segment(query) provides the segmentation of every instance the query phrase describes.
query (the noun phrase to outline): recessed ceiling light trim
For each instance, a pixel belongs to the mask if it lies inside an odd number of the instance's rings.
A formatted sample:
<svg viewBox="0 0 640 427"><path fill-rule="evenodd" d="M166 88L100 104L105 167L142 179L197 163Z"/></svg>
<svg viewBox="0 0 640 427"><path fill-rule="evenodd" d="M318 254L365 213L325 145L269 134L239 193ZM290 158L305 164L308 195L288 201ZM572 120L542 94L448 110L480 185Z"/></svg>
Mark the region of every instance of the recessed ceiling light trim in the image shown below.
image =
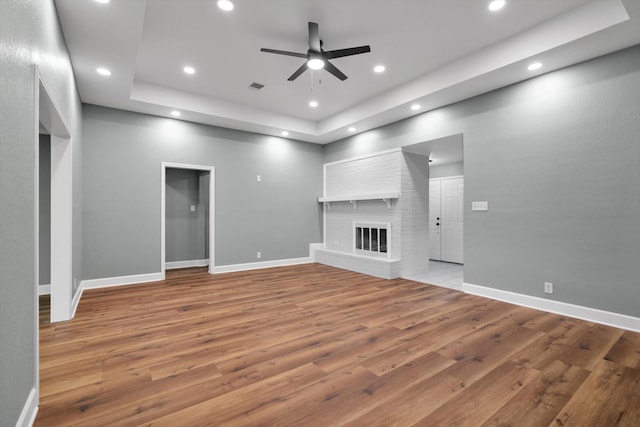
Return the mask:
<svg viewBox="0 0 640 427"><path fill-rule="evenodd" d="M103 4L107 4L111 1L109 0L94 0L98 3Z"/></svg>
<svg viewBox="0 0 640 427"><path fill-rule="evenodd" d="M314 100L312 100L309 102L309 106L312 108L314 108L318 107L319 103L316 101Z"/></svg>
<svg viewBox="0 0 640 427"><path fill-rule="evenodd" d="M191 66L185 66L183 69L184 73L189 74L195 74L195 68Z"/></svg>
<svg viewBox="0 0 640 427"><path fill-rule="evenodd" d="M106 68L102 67L100 67L96 69L96 71L97 73L103 76L109 76L112 74L110 70Z"/></svg>
<svg viewBox="0 0 640 427"><path fill-rule="evenodd" d="M217 3L218 6L221 10L226 11L232 11L234 8L234 4L229 0L219 0Z"/></svg>
<svg viewBox="0 0 640 427"><path fill-rule="evenodd" d="M501 9L505 6L506 2L505 0L494 0L489 4L488 9L491 11L497 11Z"/></svg>
<svg viewBox="0 0 640 427"><path fill-rule="evenodd" d="M383 65L376 65L373 69L374 72L377 73L383 73L386 69L387 68Z"/></svg>
<svg viewBox="0 0 640 427"><path fill-rule="evenodd" d="M541 66L544 65L540 62L534 62L529 65L528 65L527 69L530 71L534 71L538 70L543 67Z"/></svg>

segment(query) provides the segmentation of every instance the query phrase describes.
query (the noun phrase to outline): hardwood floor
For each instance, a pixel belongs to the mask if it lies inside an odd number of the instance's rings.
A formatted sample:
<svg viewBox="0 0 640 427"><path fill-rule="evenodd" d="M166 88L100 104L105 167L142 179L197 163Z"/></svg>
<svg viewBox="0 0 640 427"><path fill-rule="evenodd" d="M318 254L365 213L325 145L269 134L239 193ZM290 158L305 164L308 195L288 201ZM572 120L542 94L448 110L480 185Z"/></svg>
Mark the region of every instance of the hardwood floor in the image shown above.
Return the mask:
<svg viewBox="0 0 640 427"><path fill-rule="evenodd" d="M49 325L48 299L41 299L40 335L41 399L35 426L208 426L340 426L640 426L640 334L528 309L407 280L387 281L316 264L210 276L204 268L167 272L167 281L84 292L74 321Z"/></svg>

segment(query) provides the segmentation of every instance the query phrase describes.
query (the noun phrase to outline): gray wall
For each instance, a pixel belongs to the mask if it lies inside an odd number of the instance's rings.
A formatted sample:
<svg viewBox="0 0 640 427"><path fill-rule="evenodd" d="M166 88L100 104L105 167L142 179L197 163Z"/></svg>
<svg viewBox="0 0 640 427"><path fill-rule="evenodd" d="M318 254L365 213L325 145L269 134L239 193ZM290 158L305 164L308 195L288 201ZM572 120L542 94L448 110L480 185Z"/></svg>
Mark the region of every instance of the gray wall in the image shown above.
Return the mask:
<svg viewBox="0 0 640 427"><path fill-rule="evenodd" d="M84 267L85 279L90 279L160 272L160 183L162 162L215 166L215 266L257 262L256 251L262 251L262 261L309 256L309 243L321 242L321 208L316 200L322 193L323 147L318 145L128 112L89 105L84 105L84 155ZM256 175L261 175L263 182L256 182Z"/></svg>
<svg viewBox="0 0 640 427"><path fill-rule="evenodd" d="M438 119L430 112L328 145L325 160L330 161L415 143L462 132L464 136L465 214L465 282L640 317L640 262L640 190L640 119L640 47L634 47L443 108L436 112ZM471 201L489 201L489 212L470 212ZM554 295L543 294L543 281L554 282Z"/></svg>
<svg viewBox="0 0 640 427"><path fill-rule="evenodd" d="M429 169L429 178L441 178L455 176L464 176L464 166L463 162L455 162L457 163L444 164L446 165L430 166Z"/></svg>
<svg viewBox="0 0 640 427"><path fill-rule="evenodd" d="M200 201L202 193L200 189L200 172L195 170L168 168L166 172L166 255L167 262L205 259L205 238L204 204L208 199ZM195 210L191 212L191 205Z"/></svg>
<svg viewBox="0 0 640 427"><path fill-rule="evenodd" d="M35 191L37 174L34 167L38 152L34 75L34 62L39 64L41 74L67 122L74 137L74 161L80 154L81 107L73 78L71 67L52 0L2 0L0 4L0 41L0 164L0 323L0 424L13 426L18 419L31 389L35 387L37 363L35 359L37 304L35 267L36 203ZM77 278L81 276L81 249L78 245L81 221L74 221L74 248L73 271ZM74 215L82 204L78 181L74 188Z"/></svg>
<svg viewBox="0 0 640 427"><path fill-rule="evenodd" d="M39 285L51 284L51 197L51 140L49 135L40 134L39 139L39 237Z"/></svg>

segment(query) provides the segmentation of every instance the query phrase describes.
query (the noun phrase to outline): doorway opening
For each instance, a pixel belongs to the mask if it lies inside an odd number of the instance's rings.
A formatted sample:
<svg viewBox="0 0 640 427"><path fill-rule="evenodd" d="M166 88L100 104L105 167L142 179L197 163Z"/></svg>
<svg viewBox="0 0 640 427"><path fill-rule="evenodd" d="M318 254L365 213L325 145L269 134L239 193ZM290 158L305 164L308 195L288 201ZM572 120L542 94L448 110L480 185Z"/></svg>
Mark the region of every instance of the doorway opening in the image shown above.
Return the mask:
<svg viewBox="0 0 640 427"><path fill-rule="evenodd" d="M215 186L214 167L208 166L169 163L162 163L161 170L161 276L163 281L167 269L203 266L209 265L209 273L213 272L214 264L214 190Z"/></svg>
<svg viewBox="0 0 640 427"><path fill-rule="evenodd" d="M71 134L61 112L36 67L35 72L36 107L37 115L35 134L36 168L36 230L40 231L40 154L41 134L49 136L43 140L48 140L49 168L49 182L42 191L50 190L49 197L50 203L48 212L49 238L49 248L43 247L41 252L41 244L47 245L46 241L40 242L40 233L36 232L36 260L35 264L36 290L40 287L40 254L48 255L51 301L50 318L51 322L69 321L73 316L72 227L73 222L72 215L72 172L73 166Z"/></svg>
<svg viewBox="0 0 640 427"><path fill-rule="evenodd" d="M463 137L462 133L403 147L403 150L424 155L429 163L429 216L428 221L429 259L424 261L429 263L429 271L426 276L418 279L424 282L455 289L462 289L464 269L464 241L463 237L464 223L464 180Z"/></svg>

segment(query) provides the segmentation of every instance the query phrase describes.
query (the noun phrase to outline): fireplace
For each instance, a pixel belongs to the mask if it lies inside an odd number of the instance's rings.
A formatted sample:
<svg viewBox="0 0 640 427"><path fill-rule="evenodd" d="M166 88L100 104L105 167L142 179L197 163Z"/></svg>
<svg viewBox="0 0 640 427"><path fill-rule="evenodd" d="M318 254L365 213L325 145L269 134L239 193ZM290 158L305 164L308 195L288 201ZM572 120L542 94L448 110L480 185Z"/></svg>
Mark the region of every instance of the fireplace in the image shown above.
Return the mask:
<svg viewBox="0 0 640 427"><path fill-rule="evenodd" d="M353 252L362 255L377 257L391 258L391 232L390 234L391 223L379 222L374 222L354 221L353 226L354 233L353 242Z"/></svg>

